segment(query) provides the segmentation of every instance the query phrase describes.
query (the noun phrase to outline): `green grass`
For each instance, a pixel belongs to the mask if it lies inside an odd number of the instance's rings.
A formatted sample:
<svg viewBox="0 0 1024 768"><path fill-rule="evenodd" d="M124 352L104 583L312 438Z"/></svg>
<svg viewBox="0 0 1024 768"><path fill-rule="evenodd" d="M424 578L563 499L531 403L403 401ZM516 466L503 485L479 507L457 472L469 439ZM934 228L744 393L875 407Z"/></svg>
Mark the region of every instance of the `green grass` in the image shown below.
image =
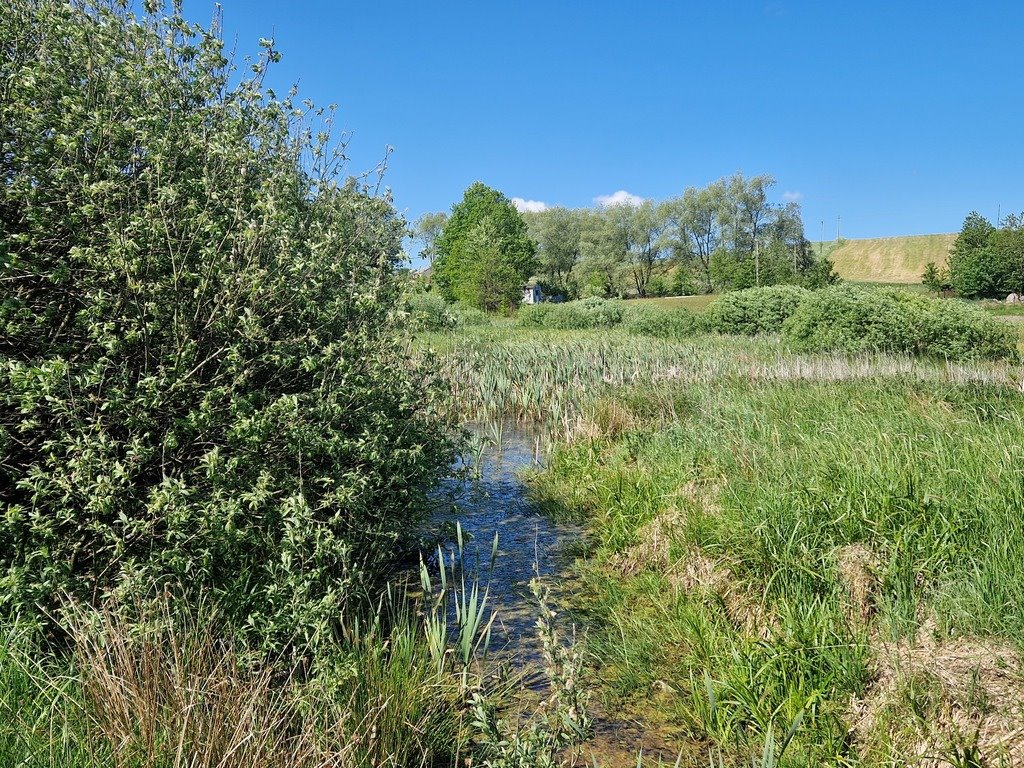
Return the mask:
<svg viewBox="0 0 1024 768"><path fill-rule="evenodd" d="M574 605L588 627L591 678L608 710L644 711L682 745L719 754L727 765L747 765L777 738L793 735L777 765L909 766L925 755L983 755L993 766L1024 742L1007 727L1024 713L1024 686L1019 653L1024 637L1024 406L1018 391L1022 369L1005 363L948 364L921 358L790 354L774 338L700 337L674 343L616 333L509 332L449 340L445 353L465 413L549 423L562 437L546 472L533 481L534 496L552 513L585 520L590 531ZM1009 736L1009 747L995 744L996 736Z"/></svg>
<svg viewBox="0 0 1024 768"><path fill-rule="evenodd" d="M696 313L703 312L718 296L709 294L707 295L699 295L666 297L639 299L630 299L629 304L648 304L665 308L673 308L682 307Z"/></svg>
<svg viewBox="0 0 1024 768"><path fill-rule="evenodd" d="M586 585L581 607L593 626L594 664L613 699L645 698L654 685L676 692L659 700L686 734L740 753L761 748L756 734L785 731L801 718L793 749L802 764L834 764L845 761L887 765L909 745L880 726L859 749L848 743L850 700L868 700L872 657L884 643L913 643L923 627L937 638L994 637L1018 649L1024 640L1024 447L1024 404L1016 393L999 387L963 387L870 379L856 382L727 382L685 388L686 409L677 409L675 422L651 430L641 418L616 437L584 440L559 451L536 491L547 502L589 519L596 546L583 573ZM848 552L860 552L870 587L861 595L844 578L841 562ZM939 700L925 718L939 717Z"/></svg>

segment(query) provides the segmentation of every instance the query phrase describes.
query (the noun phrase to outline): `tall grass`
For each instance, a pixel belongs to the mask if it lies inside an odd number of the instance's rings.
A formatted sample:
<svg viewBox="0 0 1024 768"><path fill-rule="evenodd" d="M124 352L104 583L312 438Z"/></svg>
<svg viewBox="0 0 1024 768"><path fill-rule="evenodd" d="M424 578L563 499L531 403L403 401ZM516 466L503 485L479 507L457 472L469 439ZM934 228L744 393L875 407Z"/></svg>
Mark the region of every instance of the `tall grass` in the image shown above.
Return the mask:
<svg viewBox="0 0 1024 768"><path fill-rule="evenodd" d="M0 682L0 761L1 765L148 768L229 768L255 765L285 768L309 768L378 765L453 765L470 752L463 683L448 665L440 669L425 650L412 616L392 616L389 622L375 620L354 630L339 653L313 674L281 677L280 668L249 656L219 630L216 617L206 612L192 613L161 603L157 611L140 612L109 605L98 612L77 611L70 624L75 643L70 656L56 657L26 633L9 630L0 649L3 664Z"/></svg>
<svg viewBox="0 0 1024 768"><path fill-rule="evenodd" d="M588 665L606 709L657 710L683 743L703 745L722 765L907 765L979 754L992 766L1024 756L1007 724L1024 714L1024 674L1018 649L1024 642L1024 417L1020 368L1008 362L958 362L885 354L793 354L777 338L697 337L681 341L631 337L620 331L562 333L493 329L435 340L460 411L478 419L508 418L543 423L559 438L546 470L533 480L533 495L553 512L588 519L591 549L580 563L582 580L573 605L590 626Z"/></svg>
<svg viewBox="0 0 1024 768"><path fill-rule="evenodd" d="M438 350L440 371L451 389L453 407L466 418L482 422L506 419L543 424L557 434L570 434L589 418L596 402L635 388L678 390L681 384L705 384L727 380L790 381L837 381L908 378L928 382L965 383L976 382L1019 387L1022 369L1007 362L959 363L885 354L792 354L777 338L699 337L682 341L630 336L620 331L584 332L517 331L504 328L424 338L420 344Z"/></svg>
<svg viewBox="0 0 1024 768"><path fill-rule="evenodd" d="M599 434L556 451L535 492L549 502L589 517L596 548L585 571L586 593L581 606L594 624L593 659L614 701L647 696L653 685L672 692L660 702L692 738L707 739L738 759L760 751L769 733L788 733L798 721L788 753L792 764L900 764L916 756L925 736L893 736L880 720L860 743L851 739L851 701L872 701L877 665L886 663L886 647L914 647L923 634L940 649L951 638L993 638L1006 645L1002 653L1009 680L1021 674L1017 652L1024 642L1024 398L1010 388L879 378L841 382L733 380L686 386L689 407L672 423L650 428L642 422L617 435ZM1024 684L1017 684L995 710L983 711L937 697L924 709L923 722L936 729L946 709L980 725L1024 709ZM927 749L976 748L968 729L943 732ZM992 762L1007 753L992 740L981 745ZM889 717L904 718L903 701Z"/></svg>
<svg viewBox="0 0 1024 768"><path fill-rule="evenodd" d="M61 622L71 643L63 652L25 627L7 626L0 636L0 765L138 768L322 768L456 766L483 760L495 767L527 765L563 766L574 757L589 728L585 690L579 686L580 657L574 643L562 643L547 593L536 581L538 643L550 693L538 703L525 686L525 677L489 659L490 629L495 620L483 571L494 569L499 546L495 537L489 566L479 570L464 556L461 529L455 547L434 572L421 565L422 596L411 602L398 588L385 592L376 611L348 618L336 652L318 657L311 666L288 669L245 648L210 606L178 603L170 594L128 606L107 600L99 609L70 606Z"/></svg>

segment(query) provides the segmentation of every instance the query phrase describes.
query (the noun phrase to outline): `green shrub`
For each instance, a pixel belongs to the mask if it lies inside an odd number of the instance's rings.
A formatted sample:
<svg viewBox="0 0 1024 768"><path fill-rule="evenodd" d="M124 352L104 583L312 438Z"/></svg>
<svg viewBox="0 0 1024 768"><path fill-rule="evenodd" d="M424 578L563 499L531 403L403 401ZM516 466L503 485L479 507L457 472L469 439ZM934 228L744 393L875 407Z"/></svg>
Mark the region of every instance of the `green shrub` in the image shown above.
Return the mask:
<svg viewBox="0 0 1024 768"><path fill-rule="evenodd" d="M543 328L548 327L548 317L550 313L557 305L546 303L537 304L521 305L517 311L516 320L516 325L520 327L529 328Z"/></svg>
<svg viewBox="0 0 1024 768"><path fill-rule="evenodd" d="M407 302L410 317L409 322L411 329L419 331L441 331L453 329L459 324L457 314L449 304L439 294L432 292L416 292L408 295Z"/></svg>
<svg viewBox="0 0 1024 768"><path fill-rule="evenodd" d="M623 320L623 310L621 301L603 299L594 297L560 304L550 304L528 305L521 307L517 319L517 324L523 327L536 327L567 330L603 328L618 326Z"/></svg>
<svg viewBox="0 0 1024 768"><path fill-rule="evenodd" d="M665 308L647 304L633 304L628 306L624 314L623 325L628 332L635 335L648 336L660 338L681 338L690 336L696 331L696 321L692 313L683 307Z"/></svg>
<svg viewBox="0 0 1024 768"><path fill-rule="evenodd" d="M473 327L486 326L491 324L491 317L484 311L471 307L457 305L451 309L457 327L461 328L466 327Z"/></svg>
<svg viewBox="0 0 1024 768"><path fill-rule="evenodd" d="M901 290L877 290L841 285L810 293L784 325L784 338L794 349L807 351L882 352L924 354L956 360L1012 358L1016 353L1015 335L1006 325L986 315L984 311L956 301L935 299Z"/></svg>
<svg viewBox="0 0 1024 768"><path fill-rule="evenodd" d="M807 289L790 285L776 285L765 287L747 289L724 294L710 305L701 318L701 324L706 330L726 334L749 335L780 333L783 324L805 297L811 293Z"/></svg>
<svg viewBox="0 0 1024 768"><path fill-rule="evenodd" d="M330 640L342 610L395 554L395 542L422 508L422 498L453 458L446 427L434 415L438 386L408 358L398 330L400 289L395 273L405 227L388 200L372 196L355 184L338 185L342 154L325 133L329 117L263 90L265 72L278 55L269 41L254 69L240 76L225 60L223 40L152 2L139 20L122 3L18 0L0 10L0 140L0 284L0 611L41 615L63 594L85 600L182 582L224 597L223 611L268 651Z"/></svg>

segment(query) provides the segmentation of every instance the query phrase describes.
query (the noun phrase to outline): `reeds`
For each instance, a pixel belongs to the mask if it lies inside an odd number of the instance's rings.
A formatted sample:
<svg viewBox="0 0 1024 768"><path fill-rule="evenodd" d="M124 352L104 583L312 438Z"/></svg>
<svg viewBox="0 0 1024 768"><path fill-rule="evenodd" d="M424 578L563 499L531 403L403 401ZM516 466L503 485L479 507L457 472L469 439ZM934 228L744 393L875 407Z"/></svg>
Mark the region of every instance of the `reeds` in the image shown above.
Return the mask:
<svg viewBox="0 0 1024 768"><path fill-rule="evenodd" d="M898 355L794 354L787 352L778 340L768 337L754 339L708 336L682 342L632 336L611 330L603 332L556 333L539 331L464 333L436 341L441 345L439 369L451 388L453 406L466 418L480 422L500 422L505 419L543 425L556 435L568 436L588 420L594 403L623 389L655 385L665 382L704 385L731 380L776 382L795 381L844 381L902 379L960 385L971 383L1020 386L1022 369L1009 363L954 363Z"/></svg>

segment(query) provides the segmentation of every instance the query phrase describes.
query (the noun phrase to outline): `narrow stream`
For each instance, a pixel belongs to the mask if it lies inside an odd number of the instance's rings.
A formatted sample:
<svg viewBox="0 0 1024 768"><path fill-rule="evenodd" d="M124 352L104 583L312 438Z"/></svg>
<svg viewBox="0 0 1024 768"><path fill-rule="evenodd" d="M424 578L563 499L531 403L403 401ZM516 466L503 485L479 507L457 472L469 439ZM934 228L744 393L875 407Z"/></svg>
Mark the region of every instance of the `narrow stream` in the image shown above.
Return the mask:
<svg viewBox="0 0 1024 768"><path fill-rule="evenodd" d="M490 444L479 457L466 457L467 468L479 470L463 480L452 480L442 489L439 508L429 521L430 529L454 528L456 521L461 525L464 539L464 567L469 571L479 561L482 585L489 585L489 607L496 613L491 648L524 672L535 672L541 656L535 627L537 612L528 584L536 573L551 589L556 606L567 595L574 547L584 536L583 526L553 521L530 502L522 473L538 466L543 459L536 433L505 426L500 447ZM594 733L587 743L587 754L605 765L636 765L637 754L665 758L670 766L679 752L661 734L650 730L646 724L615 713L594 711ZM559 623L563 642L568 640L572 619L563 614ZM499 539L499 550L493 570L488 568L495 532ZM537 692L546 684L543 678L528 674L529 687ZM442 548L449 563L456 544L449 540Z"/></svg>
<svg viewBox="0 0 1024 768"><path fill-rule="evenodd" d="M536 573L550 585L556 598L572 559L567 545L578 541L583 534L580 526L552 521L529 501L521 473L538 465L538 435L518 428L505 427L500 446L488 445L479 457L467 457L465 461L470 471L465 479L450 481L442 491L443 504L429 522L432 528L461 526L464 538L464 562L468 568L478 562L481 584L489 587L489 605L496 615L491 647L533 656L537 612L528 584ZM493 568L489 567L495 533L498 537L498 553ZM445 546L446 560L450 558L455 544L451 541Z"/></svg>

